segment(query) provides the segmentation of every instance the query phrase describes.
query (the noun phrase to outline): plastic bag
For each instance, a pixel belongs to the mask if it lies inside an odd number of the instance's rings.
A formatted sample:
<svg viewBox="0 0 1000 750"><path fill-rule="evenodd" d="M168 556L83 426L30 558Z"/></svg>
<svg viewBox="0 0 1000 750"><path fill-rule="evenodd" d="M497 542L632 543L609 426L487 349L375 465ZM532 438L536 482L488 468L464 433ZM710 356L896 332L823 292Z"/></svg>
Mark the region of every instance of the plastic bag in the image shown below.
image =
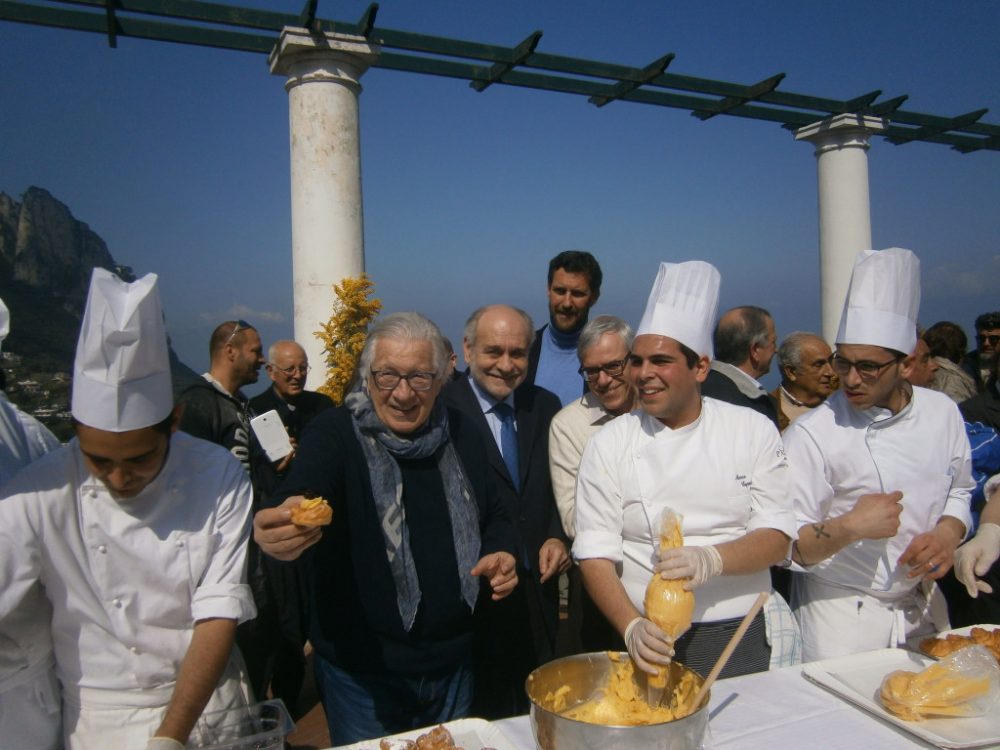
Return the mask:
<svg viewBox="0 0 1000 750"><path fill-rule="evenodd" d="M931 717L972 717L987 714L1000 698L1000 666L990 652L982 646L973 646L956 652L918 673L901 670L892 672L883 679L879 694L880 701L889 712L906 721L918 721Z"/></svg>

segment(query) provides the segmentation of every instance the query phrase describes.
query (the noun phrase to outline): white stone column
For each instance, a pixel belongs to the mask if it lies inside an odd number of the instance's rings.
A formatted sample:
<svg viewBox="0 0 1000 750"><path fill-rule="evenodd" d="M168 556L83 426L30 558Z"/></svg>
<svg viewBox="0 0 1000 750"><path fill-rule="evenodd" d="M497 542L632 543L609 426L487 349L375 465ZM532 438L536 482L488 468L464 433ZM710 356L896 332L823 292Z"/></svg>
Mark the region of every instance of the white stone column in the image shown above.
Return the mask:
<svg viewBox="0 0 1000 750"><path fill-rule="evenodd" d="M836 335L856 256L860 251L872 248L867 153L870 136L884 129L888 123L882 118L850 114L841 114L795 131L795 139L813 142L817 159L822 336L832 345Z"/></svg>
<svg viewBox="0 0 1000 750"><path fill-rule="evenodd" d="M358 96L361 90L359 78L376 58L379 50L362 37L340 34L310 34L306 29L286 27L269 59L271 73L287 76L285 87L289 96L294 337L304 348L314 369L309 386L316 387L325 380L323 345L313 334L330 318L334 296L332 287L346 277L356 277L365 270Z"/></svg>

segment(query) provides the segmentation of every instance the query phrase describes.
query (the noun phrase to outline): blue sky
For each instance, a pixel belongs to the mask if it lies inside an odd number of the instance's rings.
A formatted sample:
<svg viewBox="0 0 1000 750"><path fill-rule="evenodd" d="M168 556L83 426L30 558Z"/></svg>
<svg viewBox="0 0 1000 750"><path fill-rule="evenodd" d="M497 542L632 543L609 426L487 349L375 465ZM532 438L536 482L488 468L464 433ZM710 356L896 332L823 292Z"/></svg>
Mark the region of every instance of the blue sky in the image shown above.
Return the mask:
<svg viewBox="0 0 1000 750"><path fill-rule="evenodd" d="M458 344L465 316L479 304L504 301L519 305L544 323L546 261L564 248L590 249L604 265L606 281L597 310L637 322L659 261L704 258L722 271L722 306L759 303L774 312L779 333L819 328L816 169L812 149L776 124L723 116L701 123L684 111L620 102L598 109L581 97L500 86L476 94L463 81L372 69L362 78L361 115L367 268L388 311L418 309L433 317ZM106 240L114 257L138 271L159 273L170 332L181 358L197 370L206 369L208 333L223 318L243 317L259 325L266 342L292 334L287 95L261 55L122 38L115 50L99 35L0 22L0 190L17 197L30 185L46 188ZM909 93L905 109L943 116L989 107L985 122L1000 123L1000 4L983 0L963 2L657 2L381 1L377 26L511 46L541 28L539 51L639 66L674 51L670 72L750 84L783 71L782 90L845 99L879 88L885 98ZM923 273L922 324L950 318L967 328L981 311L1000 308L995 288L1000 268L1000 152L957 153L945 146L917 143L898 147L875 137L869 159L874 246L906 246L921 256ZM356 21L368 3L320 1L319 17ZM298 13L300 0L243 1L243 5Z"/></svg>

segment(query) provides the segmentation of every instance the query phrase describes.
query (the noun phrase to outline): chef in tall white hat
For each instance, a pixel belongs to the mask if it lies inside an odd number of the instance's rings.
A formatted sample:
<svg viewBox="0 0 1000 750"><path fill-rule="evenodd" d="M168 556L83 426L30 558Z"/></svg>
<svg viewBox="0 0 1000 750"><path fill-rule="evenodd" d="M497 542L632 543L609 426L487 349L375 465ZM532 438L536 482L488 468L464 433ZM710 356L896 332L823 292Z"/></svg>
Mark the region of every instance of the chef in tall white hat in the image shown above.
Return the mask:
<svg viewBox="0 0 1000 750"><path fill-rule="evenodd" d="M4 747L52 750L61 746L59 689L54 672L51 635L48 625L51 615L51 608L40 585L28 587L14 610L7 617L0 617L0 740ZM59 447L59 442L50 431L33 417L21 411L0 390L0 486L7 482L23 467L46 453ZM6 338L10 329L10 314L4 302L0 299L0 345Z"/></svg>
<svg viewBox="0 0 1000 750"><path fill-rule="evenodd" d="M903 376L903 359L914 349L920 296L919 260L910 250L894 248L858 254L831 361L843 388L790 427L784 435L791 469L791 488L799 529L794 560L803 567L793 580L793 604L802 632L805 661L903 644L908 637L946 626L946 615L937 604L933 583L950 569L954 552L970 524L971 463L968 439L957 405L943 394L910 385Z"/></svg>
<svg viewBox="0 0 1000 750"><path fill-rule="evenodd" d="M676 264L662 262L630 353L630 371L641 407L608 423L586 444L577 483L577 535L573 549L589 593L613 626L622 634L636 666L649 673L672 656L707 675L737 624L750 609L759 594L770 590L769 566L786 558L796 528L787 493L787 467L778 431L768 419L753 410L702 397L699 389L709 370L720 283L719 272L707 262L695 261ZM687 579L686 586L695 590L696 601L691 628L675 642L644 614L644 592L655 571L670 579ZM728 677L768 669L770 652L762 617L758 616L723 674ZM659 550L659 516L666 507L683 515L684 547L672 550Z"/></svg>
<svg viewBox="0 0 1000 750"><path fill-rule="evenodd" d="M155 274L128 284L102 268L94 271L77 349L72 396L75 440L23 469L5 488L0 504L0 618L10 615L25 591L40 582L51 604L56 671L63 690L63 732L66 748L183 748L203 712L246 704L238 659L231 659L236 624L255 615L244 572L251 505L250 486L241 465L224 449L175 431L178 416L173 406L165 330Z"/></svg>

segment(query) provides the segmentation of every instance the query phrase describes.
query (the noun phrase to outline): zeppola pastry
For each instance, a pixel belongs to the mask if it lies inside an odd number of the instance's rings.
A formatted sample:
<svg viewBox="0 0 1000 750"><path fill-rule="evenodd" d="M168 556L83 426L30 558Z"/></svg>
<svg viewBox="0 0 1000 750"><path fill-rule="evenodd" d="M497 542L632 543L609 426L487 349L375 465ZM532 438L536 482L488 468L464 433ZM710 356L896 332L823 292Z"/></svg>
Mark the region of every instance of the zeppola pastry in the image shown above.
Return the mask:
<svg viewBox="0 0 1000 750"><path fill-rule="evenodd" d="M920 650L927 655L937 658L942 658L961 649L976 645L985 646L1000 663L1000 628L989 630L985 628L973 627L968 636L949 634L943 637L925 639L920 644Z"/></svg>
<svg viewBox="0 0 1000 750"><path fill-rule="evenodd" d="M328 525L332 520L332 508L324 498L312 498L305 500L297 506L291 508L291 519L292 523L300 526L313 527Z"/></svg>
<svg viewBox="0 0 1000 750"><path fill-rule="evenodd" d="M464 750L455 744L454 738L446 727L440 725L421 735L415 740L384 739L380 741L379 750ZM480 750L493 750L493 748L484 748Z"/></svg>

